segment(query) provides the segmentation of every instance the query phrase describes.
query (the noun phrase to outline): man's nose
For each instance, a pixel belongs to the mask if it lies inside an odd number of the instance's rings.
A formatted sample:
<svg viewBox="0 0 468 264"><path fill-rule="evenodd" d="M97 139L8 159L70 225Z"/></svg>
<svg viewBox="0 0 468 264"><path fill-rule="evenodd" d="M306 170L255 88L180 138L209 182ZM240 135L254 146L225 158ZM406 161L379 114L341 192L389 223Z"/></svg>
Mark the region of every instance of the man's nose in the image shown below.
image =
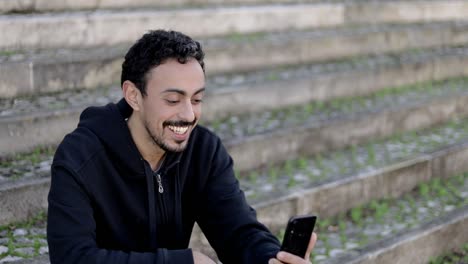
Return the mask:
<svg viewBox="0 0 468 264"><path fill-rule="evenodd" d="M190 122L194 121L195 117L195 112L194 114L193 106L190 100L181 105L181 108L179 113L179 117L180 119L185 121Z"/></svg>

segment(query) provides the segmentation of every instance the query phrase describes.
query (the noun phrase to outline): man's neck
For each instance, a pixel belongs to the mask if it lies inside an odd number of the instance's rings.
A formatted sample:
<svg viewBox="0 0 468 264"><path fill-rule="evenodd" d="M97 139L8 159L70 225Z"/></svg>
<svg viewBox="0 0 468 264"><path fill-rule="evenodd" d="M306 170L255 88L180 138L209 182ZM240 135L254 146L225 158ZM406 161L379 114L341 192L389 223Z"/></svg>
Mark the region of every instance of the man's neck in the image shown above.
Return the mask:
<svg viewBox="0 0 468 264"><path fill-rule="evenodd" d="M135 116L131 115L127 122L132 138L137 148L142 156L150 165L153 170L157 170L160 166L163 160L166 151L163 150L152 141L145 128L143 127L141 122L139 122Z"/></svg>

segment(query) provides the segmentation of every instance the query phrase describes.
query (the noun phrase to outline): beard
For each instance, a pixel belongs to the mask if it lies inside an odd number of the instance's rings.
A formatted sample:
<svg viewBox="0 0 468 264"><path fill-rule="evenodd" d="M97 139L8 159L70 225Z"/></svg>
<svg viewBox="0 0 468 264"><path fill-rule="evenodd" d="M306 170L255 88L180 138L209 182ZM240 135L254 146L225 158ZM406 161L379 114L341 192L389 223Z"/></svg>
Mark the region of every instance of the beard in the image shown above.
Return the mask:
<svg viewBox="0 0 468 264"><path fill-rule="evenodd" d="M166 152L180 152L184 151L187 145L188 137L187 140L175 141L175 142L177 146L171 146L164 140L163 135L158 135L151 130L149 122L145 121L145 122L144 126L154 145L157 146ZM192 122L178 121L167 121L163 123L163 130L169 125L188 125L192 127L195 125L197 120L196 119Z"/></svg>

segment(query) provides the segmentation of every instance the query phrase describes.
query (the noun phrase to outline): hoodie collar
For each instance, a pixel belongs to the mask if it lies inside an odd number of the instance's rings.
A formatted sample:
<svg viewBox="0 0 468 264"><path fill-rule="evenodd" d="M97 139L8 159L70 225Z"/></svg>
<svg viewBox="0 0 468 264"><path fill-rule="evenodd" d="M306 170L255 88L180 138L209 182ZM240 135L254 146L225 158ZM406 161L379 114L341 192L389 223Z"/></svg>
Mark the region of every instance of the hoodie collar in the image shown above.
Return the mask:
<svg viewBox="0 0 468 264"><path fill-rule="evenodd" d="M91 107L85 110L80 117L80 121L79 126L83 126L94 132L99 138L107 150L108 155L112 156L117 162L133 175L144 176L145 172L143 159L134 142L127 124L126 119L129 118L133 111L124 98L116 104L111 103L103 107ZM167 152L164 164L161 170L165 173L179 163L183 152L178 153L172 152Z"/></svg>
<svg viewBox="0 0 468 264"><path fill-rule="evenodd" d="M125 130L128 135L133 146L137 151L138 152L138 156L142 161L143 159L136 146L131 136L130 131L128 128L127 122L125 120L130 117L131 113L132 115L133 110L123 97L116 105L116 106L120 113L121 119L122 120L124 120ZM175 152L166 152L166 156L164 161L160 169L161 172L165 174L176 165L179 163L182 155L182 152L177 153Z"/></svg>

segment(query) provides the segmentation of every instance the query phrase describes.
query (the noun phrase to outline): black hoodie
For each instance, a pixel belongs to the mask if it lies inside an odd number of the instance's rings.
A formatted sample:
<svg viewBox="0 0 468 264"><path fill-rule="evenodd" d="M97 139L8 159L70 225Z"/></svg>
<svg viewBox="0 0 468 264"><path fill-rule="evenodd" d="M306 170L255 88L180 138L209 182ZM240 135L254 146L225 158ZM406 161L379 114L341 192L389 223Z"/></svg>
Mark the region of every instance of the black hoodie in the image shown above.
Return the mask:
<svg viewBox="0 0 468 264"><path fill-rule="evenodd" d="M110 104L104 107L91 107L82 112L77 129L66 136L58 148L52 166L52 178L49 198L47 238L51 263L110 263L147 264L164 263L193 263L192 250L187 248L194 222L198 223L223 263L265 263L279 251L279 242L265 227L257 221L255 211L248 205L236 179L233 174L233 163L218 137L203 127L197 126L192 132L186 149L180 153L168 153L160 169L155 173L141 156L131 137L126 121L132 110L123 98L118 104ZM162 189L157 181L160 176Z"/></svg>

